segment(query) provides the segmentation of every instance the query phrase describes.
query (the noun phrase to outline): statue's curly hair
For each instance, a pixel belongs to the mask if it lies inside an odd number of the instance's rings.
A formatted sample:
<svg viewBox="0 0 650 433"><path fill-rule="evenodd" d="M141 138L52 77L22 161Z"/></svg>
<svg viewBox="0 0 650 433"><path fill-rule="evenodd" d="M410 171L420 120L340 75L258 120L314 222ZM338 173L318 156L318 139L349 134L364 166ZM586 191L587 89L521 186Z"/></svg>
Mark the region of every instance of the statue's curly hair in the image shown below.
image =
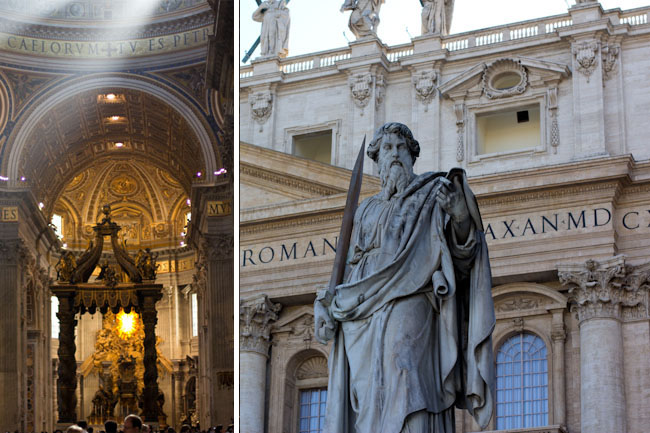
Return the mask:
<svg viewBox="0 0 650 433"><path fill-rule="evenodd" d="M404 124L396 122L389 122L378 128L372 140L368 145L367 154L373 161L377 162L378 160L380 145L385 134L394 133L401 135L405 140L414 163L420 152L419 142L414 138L410 129Z"/></svg>

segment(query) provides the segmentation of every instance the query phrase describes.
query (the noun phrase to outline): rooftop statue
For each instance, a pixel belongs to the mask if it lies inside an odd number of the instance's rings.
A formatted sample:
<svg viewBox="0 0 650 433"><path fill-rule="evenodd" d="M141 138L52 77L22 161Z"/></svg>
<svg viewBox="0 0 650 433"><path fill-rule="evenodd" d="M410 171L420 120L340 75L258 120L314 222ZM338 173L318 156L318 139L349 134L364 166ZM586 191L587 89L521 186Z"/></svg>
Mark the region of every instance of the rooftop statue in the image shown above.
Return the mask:
<svg viewBox="0 0 650 433"><path fill-rule="evenodd" d="M348 10L352 11L349 21L349 27L353 34L359 39L376 36L376 31L380 21L379 16L379 12L384 0L346 0L341 7L341 13Z"/></svg>
<svg viewBox="0 0 650 433"><path fill-rule="evenodd" d="M290 22L289 10L286 6L286 0L267 0L262 2L252 15L253 20L262 24L260 39L260 53L262 57L273 56L278 56L283 58L288 55L288 42Z"/></svg>
<svg viewBox="0 0 650 433"><path fill-rule="evenodd" d="M451 25L451 21L453 13L454 0L420 0L422 7L422 35L429 34L435 34L448 35Z"/></svg>
<svg viewBox="0 0 650 433"><path fill-rule="evenodd" d="M378 164L382 188L377 195L365 199L353 213L350 241L341 284L336 285L334 290L320 291L315 302L315 336L322 343L334 339L329 361L329 377L325 433L405 432L428 433L451 433L455 431L454 408L467 408L482 428L486 427L492 415L494 404L494 365L491 334L496 323L491 292L491 274L486 241L476 200L469 187L463 169L415 175L412 166L421 151L409 128L399 123L387 123L378 129L368 148L367 155Z"/></svg>

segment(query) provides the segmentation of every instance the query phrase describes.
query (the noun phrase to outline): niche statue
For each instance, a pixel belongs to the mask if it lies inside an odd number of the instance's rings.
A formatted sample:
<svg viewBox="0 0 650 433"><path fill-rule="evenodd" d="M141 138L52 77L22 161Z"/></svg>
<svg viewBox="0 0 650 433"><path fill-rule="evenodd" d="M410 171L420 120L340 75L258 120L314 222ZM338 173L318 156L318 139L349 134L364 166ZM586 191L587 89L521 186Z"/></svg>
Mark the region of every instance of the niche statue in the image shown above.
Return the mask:
<svg viewBox="0 0 650 433"><path fill-rule="evenodd" d="M495 323L488 252L477 202L469 187L463 169L453 169L449 172L414 174L413 164L421 151L409 128L399 123L387 123L378 129L368 148L367 155L378 164L382 190L376 195L365 199L353 214L350 240L342 281L331 290L319 291L315 304L315 336L322 344L334 338L329 360L330 371L324 432L332 433L357 433L380 432L453 433L455 408L467 409L482 428L486 427L492 415L494 403L494 366L491 336Z"/></svg>

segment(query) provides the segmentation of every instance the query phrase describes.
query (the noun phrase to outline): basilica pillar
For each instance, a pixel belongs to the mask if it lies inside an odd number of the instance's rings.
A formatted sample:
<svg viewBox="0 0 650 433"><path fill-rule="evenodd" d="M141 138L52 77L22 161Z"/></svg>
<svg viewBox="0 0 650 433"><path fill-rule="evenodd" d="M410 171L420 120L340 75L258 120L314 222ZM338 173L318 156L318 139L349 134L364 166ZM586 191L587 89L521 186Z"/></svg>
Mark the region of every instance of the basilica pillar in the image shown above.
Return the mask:
<svg viewBox="0 0 650 433"><path fill-rule="evenodd" d="M566 332L564 324L564 314L565 308L561 309L551 310L552 315L552 330L551 335L553 347L553 376L554 396L553 401L554 405L553 414L553 424L566 426L566 402L565 379L565 350Z"/></svg>
<svg viewBox="0 0 650 433"><path fill-rule="evenodd" d="M623 318L642 307L645 295L639 288L641 279L633 272L633 268L625 265L624 256L617 256L608 260L599 262L589 260L581 265L563 265L559 267L558 274L561 282L569 287L569 300L578 316L580 333L581 433L595 433L607 431L625 433L627 429L622 324Z"/></svg>
<svg viewBox="0 0 650 433"><path fill-rule="evenodd" d="M241 418L240 433L264 433L264 416L266 379L266 365L269 354L270 342L270 333L271 323L278 319L278 313L281 308L280 304L273 304L265 294L251 299L240 302L240 413L247 415Z"/></svg>
<svg viewBox="0 0 650 433"><path fill-rule="evenodd" d="M158 381L156 343L155 329L157 322L156 301L162 297L159 289L148 289L146 290L138 290L138 298L140 312L144 327L144 355L143 359L144 369L143 382L144 380L143 399L144 406L143 413L145 422L158 422L158 407L157 403L158 393Z"/></svg>
<svg viewBox="0 0 650 433"><path fill-rule="evenodd" d="M228 425L234 422L234 329L233 325L234 259L234 234L232 208L232 186L231 177L227 177L215 185L194 185L192 193L192 220L188 233L188 238L197 249L196 273L192 283L198 293L199 351L198 411L201 425Z"/></svg>
<svg viewBox="0 0 650 433"><path fill-rule="evenodd" d="M74 306L74 289L66 290L60 289L55 293L59 301L59 310L56 317L59 319L58 376L57 380L58 410L58 423L73 423L77 421L76 407L77 405L76 386L77 382L77 369L75 353L76 352L75 337L75 327L78 321L75 319L76 309Z"/></svg>

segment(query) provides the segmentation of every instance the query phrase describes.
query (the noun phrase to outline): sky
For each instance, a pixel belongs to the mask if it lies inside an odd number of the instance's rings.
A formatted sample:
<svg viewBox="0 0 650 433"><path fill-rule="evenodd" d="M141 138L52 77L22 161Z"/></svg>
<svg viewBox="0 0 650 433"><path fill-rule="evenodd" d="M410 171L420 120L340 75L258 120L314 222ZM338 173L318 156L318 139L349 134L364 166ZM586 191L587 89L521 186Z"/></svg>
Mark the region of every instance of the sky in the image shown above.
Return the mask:
<svg viewBox="0 0 650 433"><path fill-rule="evenodd" d="M339 13L343 0L290 0L288 7L290 11L291 23L289 41L289 57L315 52L344 47L355 38L347 26L350 12ZM575 5L575 0L455 0L454 13L450 34L455 34L494 26L567 13L568 7ZM386 0L380 11L380 24L378 28L378 36L385 44L392 46L410 42L411 37L419 36L421 32L420 18L421 6L419 0ZM253 21L251 17L257 6L256 0L240 0L240 63L246 52L259 36L261 24ZM650 0L600 0L604 10L617 8L627 10L650 5ZM259 54L259 46L252 57L256 58Z"/></svg>

